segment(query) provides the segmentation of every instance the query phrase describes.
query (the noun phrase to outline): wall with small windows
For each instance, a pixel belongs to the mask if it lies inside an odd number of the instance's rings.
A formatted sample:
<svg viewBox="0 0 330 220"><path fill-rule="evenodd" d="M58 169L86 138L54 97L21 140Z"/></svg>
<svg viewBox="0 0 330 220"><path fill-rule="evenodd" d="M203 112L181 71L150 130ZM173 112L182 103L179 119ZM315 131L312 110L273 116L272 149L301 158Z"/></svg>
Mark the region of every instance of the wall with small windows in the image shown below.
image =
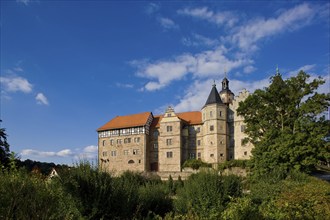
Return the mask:
<svg viewBox="0 0 330 220"><path fill-rule="evenodd" d="M229 106L232 113L232 117L233 125L231 129L231 139L233 151L233 159L250 159L253 147L252 143L247 142L246 144L243 139L247 138L247 134L245 133L246 127L243 117L237 115L236 109L238 108L240 102L244 100L248 97L249 93L247 90L244 90L239 93L239 95L235 97L235 99L231 105Z"/></svg>
<svg viewBox="0 0 330 220"><path fill-rule="evenodd" d="M99 163L103 170L106 170L110 172L116 172L121 171L124 169L138 171L147 171L146 164L148 163L148 159L146 157L146 152L147 136L143 127L134 128L120 129L117 135L112 135L111 136L111 132L102 132L110 135L106 137L99 134Z"/></svg>

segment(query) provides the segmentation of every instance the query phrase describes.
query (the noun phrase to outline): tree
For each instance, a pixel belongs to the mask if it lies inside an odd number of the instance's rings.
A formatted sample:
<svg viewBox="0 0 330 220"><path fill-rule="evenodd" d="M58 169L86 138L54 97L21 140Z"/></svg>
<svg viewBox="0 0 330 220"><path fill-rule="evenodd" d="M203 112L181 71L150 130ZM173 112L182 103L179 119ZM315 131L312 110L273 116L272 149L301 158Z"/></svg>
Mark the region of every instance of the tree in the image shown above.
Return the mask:
<svg viewBox="0 0 330 220"><path fill-rule="evenodd" d="M2 165L7 166L11 153L10 155L9 145L7 141L7 136L5 128L0 128L0 166ZM0 124L2 121L3 120L0 120Z"/></svg>
<svg viewBox="0 0 330 220"><path fill-rule="evenodd" d="M252 158L251 162L254 173L266 173L274 169L279 169L286 172L292 169L300 170L306 172L311 171L319 160L329 158L329 151L326 147L326 143L325 138L330 128L330 124L321 113L327 110L330 100L330 94L319 94L316 89L325 82L321 77L311 80L309 75L301 70L296 76L285 80L278 73L272 77L269 87L257 90L244 101L240 103L237 110L238 114L244 117L244 122L248 125L245 132L249 135L247 140L253 143L255 147L252 151Z"/></svg>

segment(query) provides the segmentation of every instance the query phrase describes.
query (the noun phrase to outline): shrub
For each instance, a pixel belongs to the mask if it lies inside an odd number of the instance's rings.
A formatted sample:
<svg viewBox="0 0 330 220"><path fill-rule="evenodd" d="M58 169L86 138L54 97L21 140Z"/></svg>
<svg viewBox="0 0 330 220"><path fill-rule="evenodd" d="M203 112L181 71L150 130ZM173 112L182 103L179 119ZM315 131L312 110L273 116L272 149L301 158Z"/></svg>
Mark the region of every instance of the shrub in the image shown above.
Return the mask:
<svg viewBox="0 0 330 220"><path fill-rule="evenodd" d="M167 192L167 186L164 184L157 184L149 183L145 185L147 186L141 186L139 189L139 194L138 209L140 217L145 217L149 215L152 213L156 215L164 216L166 213L172 210L172 202Z"/></svg>
<svg viewBox="0 0 330 220"><path fill-rule="evenodd" d="M107 219L116 217L116 209L113 208L116 203L116 195L113 188L113 179L110 174L103 172L98 171L96 167L93 167L91 163L86 162L82 162L75 167L63 173L61 177L63 185L67 193L71 194L75 201L82 216L88 219L99 219L103 218Z"/></svg>
<svg viewBox="0 0 330 220"><path fill-rule="evenodd" d="M0 173L0 219L76 219L80 218L80 214L71 196L65 193L60 185L55 181L47 182L37 176L29 175L23 169L15 172L9 173L8 172Z"/></svg>
<svg viewBox="0 0 330 220"><path fill-rule="evenodd" d="M248 161L246 160L228 160L230 161L226 161L223 163L218 164L218 169L221 171L225 170L225 169L233 167L237 167L246 168L248 164Z"/></svg>
<svg viewBox="0 0 330 220"><path fill-rule="evenodd" d="M240 196L242 192L241 189L240 178L233 176L227 176L223 177L219 176L216 172L201 172L196 174L191 175L185 183L183 188L179 189L177 193L177 198L174 202L175 208L178 213L185 215L188 213L192 213L194 216L198 216L203 219L219 219L230 197Z"/></svg>
<svg viewBox="0 0 330 220"><path fill-rule="evenodd" d="M189 167L195 170L197 170L201 167L211 167L211 164L206 163L200 160L193 159L189 159L185 161L183 165L183 167Z"/></svg>

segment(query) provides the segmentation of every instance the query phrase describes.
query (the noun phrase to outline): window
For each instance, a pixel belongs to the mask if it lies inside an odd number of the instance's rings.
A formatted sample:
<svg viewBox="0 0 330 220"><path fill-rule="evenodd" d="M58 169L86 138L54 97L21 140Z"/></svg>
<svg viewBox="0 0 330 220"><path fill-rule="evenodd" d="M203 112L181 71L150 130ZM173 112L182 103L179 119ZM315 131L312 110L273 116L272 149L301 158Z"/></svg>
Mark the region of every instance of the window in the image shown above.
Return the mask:
<svg viewBox="0 0 330 220"><path fill-rule="evenodd" d="M122 143L121 139L117 139L117 144L121 144Z"/></svg>
<svg viewBox="0 0 330 220"><path fill-rule="evenodd" d="M103 140L102 142L102 146L105 146L106 144L106 140Z"/></svg>
<svg viewBox="0 0 330 220"><path fill-rule="evenodd" d="M214 131L214 125L211 125L210 127L210 131Z"/></svg>
<svg viewBox="0 0 330 220"><path fill-rule="evenodd" d="M125 138L124 141L124 143L131 143L131 138Z"/></svg>
<svg viewBox="0 0 330 220"><path fill-rule="evenodd" d="M153 133L153 137L156 138L160 135L159 134L158 130L155 130Z"/></svg>
<svg viewBox="0 0 330 220"><path fill-rule="evenodd" d="M212 119L213 115L213 112L211 110L210 112L210 116Z"/></svg>
<svg viewBox="0 0 330 220"><path fill-rule="evenodd" d="M222 140L221 139L220 144L224 144L224 141Z"/></svg>
<svg viewBox="0 0 330 220"><path fill-rule="evenodd" d="M172 139L166 139L166 145L172 145Z"/></svg>
<svg viewBox="0 0 330 220"><path fill-rule="evenodd" d="M241 132L245 132L246 126L247 125L241 125Z"/></svg>
<svg viewBox="0 0 330 220"><path fill-rule="evenodd" d="M106 157L107 156L107 152L105 151L106 152L102 152L103 157Z"/></svg>
<svg viewBox="0 0 330 220"><path fill-rule="evenodd" d="M196 129L196 133L200 133L200 127L197 127Z"/></svg>
<svg viewBox="0 0 330 220"><path fill-rule="evenodd" d="M124 155L128 155L129 151L128 150L124 150Z"/></svg>
<svg viewBox="0 0 330 220"><path fill-rule="evenodd" d="M245 146L245 139L241 139L241 146Z"/></svg>
<svg viewBox="0 0 330 220"><path fill-rule="evenodd" d="M111 151L111 156L115 157L116 155L116 151Z"/></svg>
<svg viewBox="0 0 330 220"><path fill-rule="evenodd" d="M172 132L172 126L167 126L167 132Z"/></svg>
<svg viewBox="0 0 330 220"><path fill-rule="evenodd" d="M198 159L201 159L201 153L199 151L198 153L197 156L198 154Z"/></svg>
<svg viewBox="0 0 330 220"><path fill-rule="evenodd" d="M129 159L128 164L134 164L134 160L130 160Z"/></svg>
<svg viewBox="0 0 330 220"><path fill-rule="evenodd" d="M139 154L139 150L137 149L133 149L133 155L138 155Z"/></svg>
<svg viewBox="0 0 330 220"><path fill-rule="evenodd" d="M222 111L220 111L219 114L220 118L222 115Z"/></svg>
<svg viewBox="0 0 330 220"><path fill-rule="evenodd" d="M113 146L114 144L114 140L112 139L110 139L110 145Z"/></svg>
<svg viewBox="0 0 330 220"><path fill-rule="evenodd" d="M196 157L195 153L189 153L189 159L195 159Z"/></svg>
<svg viewBox="0 0 330 220"><path fill-rule="evenodd" d="M197 140L197 145L200 146L201 142L201 140Z"/></svg>
<svg viewBox="0 0 330 220"><path fill-rule="evenodd" d="M171 117L171 114L169 113L168 112L167 117Z"/></svg>
<svg viewBox="0 0 330 220"><path fill-rule="evenodd" d="M221 152L220 157L223 157L223 153L222 154Z"/></svg>
<svg viewBox="0 0 330 220"><path fill-rule="evenodd" d="M141 160L138 160L139 165L141 162Z"/></svg>
<svg viewBox="0 0 330 220"><path fill-rule="evenodd" d="M154 153L154 158L157 159L158 159L158 153Z"/></svg>
<svg viewBox="0 0 330 220"><path fill-rule="evenodd" d="M168 158L172 158L173 156L173 152L166 152L166 157Z"/></svg>
<svg viewBox="0 0 330 220"><path fill-rule="evenodd" d="M140 137L136 137L135 139L134 137L134 142L137 143L141 142L140 141Z"/></svg>
<svg viewBox="0 0 330 220"><path fill-rule="evenodd" d="M245 151L244 153L245 157L247 155L247 151Z"/></svg>
<svg viewBox="0 0 330 220"><path fill-rule="evenodd" d="M214 157L214 154L210 154L210 157Z"/></svg>
<svg viewBox="0 0 330 220"><path fill-rule="evenodd" d="M154 143L153 147L154 149L158 149L158 143Z"/></svg>

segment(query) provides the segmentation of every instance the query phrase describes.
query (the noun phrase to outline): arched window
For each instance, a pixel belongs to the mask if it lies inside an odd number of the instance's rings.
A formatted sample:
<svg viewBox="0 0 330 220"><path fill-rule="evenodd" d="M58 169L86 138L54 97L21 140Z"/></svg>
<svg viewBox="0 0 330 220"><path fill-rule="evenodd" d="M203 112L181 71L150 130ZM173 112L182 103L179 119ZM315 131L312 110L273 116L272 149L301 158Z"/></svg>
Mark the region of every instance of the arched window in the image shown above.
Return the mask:
<svg viewBox="0 0 330 220"><path fill-rule="evenodd" d="M128 164L134 164L134 160L130 160L129 159Z"/></svg>

